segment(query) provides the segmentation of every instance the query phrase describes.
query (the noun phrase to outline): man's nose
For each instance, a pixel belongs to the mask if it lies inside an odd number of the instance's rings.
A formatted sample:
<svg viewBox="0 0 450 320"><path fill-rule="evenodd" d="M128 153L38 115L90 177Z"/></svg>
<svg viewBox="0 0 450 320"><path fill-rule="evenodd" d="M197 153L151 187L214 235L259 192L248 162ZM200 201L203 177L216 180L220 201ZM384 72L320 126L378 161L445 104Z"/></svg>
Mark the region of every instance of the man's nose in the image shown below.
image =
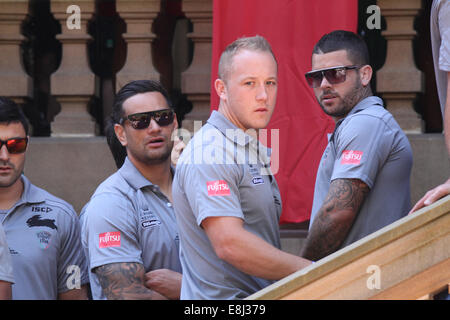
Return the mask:
<svg viewBox="0 0 450 320"><path fill-rule="evenodd" d="M161 126L158 124L154 118L151 118L150 123L147 129L148 130L151 132L157 132L161 130Z"/></svg>
<svg viewBox="0 0 450 320"><path fill-rule="evenodd" d="M331 87L331 82L330 84L324 75L323 76L320 84L320 88L324 88Z"/></svg>
<svg viewBox="0 0 450 320"><path fill-rule="evenodd" d="M267 89L263 83L262 85L258 86L256 97L257 100L267 100L268 95L267 94Z"/></svg>
<svg viewBox="0 0 450 320"><path fill-rule="evenodd" d="M3 161L8 161L10 157L10 155L7 149L6 145L2 145L0 148L0 160Z"/></svg>

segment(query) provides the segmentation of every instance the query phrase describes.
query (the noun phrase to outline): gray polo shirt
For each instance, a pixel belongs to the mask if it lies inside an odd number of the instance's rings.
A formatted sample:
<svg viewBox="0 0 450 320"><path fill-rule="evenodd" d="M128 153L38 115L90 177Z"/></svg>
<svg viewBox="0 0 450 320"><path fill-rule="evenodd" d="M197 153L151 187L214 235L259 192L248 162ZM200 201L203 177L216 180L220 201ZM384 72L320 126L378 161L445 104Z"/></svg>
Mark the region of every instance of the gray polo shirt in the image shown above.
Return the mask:
<svg viewBox="0 0 450 320"><path fill-rule="evenodd" d="M410 209L410 174L412 166L412 152L408 139L393 117L383 106L382 100L374 95L359 102L346 117L336 123L336 127L322 156L317 173L311 219L311 226L328 193L331 181L335 179L359 179L368 185L370 190L342 246L343 247L405 216Z"/></svg>
<svg viewBox="0 0 450 320"><path fill-rule="evenodd" d="M82 227L82 241L89 264L92 295L94 299L106 299L103 293L97 277L92 271L97 267L107 264L132 262L142 264L147 272L152 270L164 268L179 272L183 271L179 260L179 238L172 204L156 185L145 179L127 157L122 167L99 186L84 209L81 219Z"/></svg>
<svg viewBox="0 0 450 320"><path fill-rule="evenodd" d="M12 299L42 300L51 299L57 299L58 294L78 287L88 282L87 267L82 250L80 238L80 228L77 215L70 204L31 184L23 174L21 178L24 184L24 190L20 200L10 209L5 212L0 212L0 216L5 232L12 259L15 284L12 287Z"/></svg>
<svg viewBox="0 0 450 320"><path fill-rule="evenodd" d="M201 225L202 221L209 217L227 216L241 218L244 222L244 228L277 248L280 248L279 228L278 224L281 212L281 198L277 184L270 171L269 150L250 136L236 127L219 112L214 111L208 121L194 136L184 150L179 159L173 185L173 198L180 235L180 257L183 268L181 299L241 299L269 285L272 281L248 275L218 257Z"/></svg>
<svg viewBox="0 0 450 320"><path fill-rule="evenodd" d="M11 258L8 245L6 239L2 224L0 224L0 280L13 283L14 281L13 271Z"/></svg>
<svg viewBox="0 0 450 320"><path fill-rule="evenodd" d="M430 28L432 49L434 66L436 77L436 83L442 114L444 116L444 107L446 102L447 88L447 73L450 72L450 1L446 0L434 0L432 5L430 17Z"/></svg>

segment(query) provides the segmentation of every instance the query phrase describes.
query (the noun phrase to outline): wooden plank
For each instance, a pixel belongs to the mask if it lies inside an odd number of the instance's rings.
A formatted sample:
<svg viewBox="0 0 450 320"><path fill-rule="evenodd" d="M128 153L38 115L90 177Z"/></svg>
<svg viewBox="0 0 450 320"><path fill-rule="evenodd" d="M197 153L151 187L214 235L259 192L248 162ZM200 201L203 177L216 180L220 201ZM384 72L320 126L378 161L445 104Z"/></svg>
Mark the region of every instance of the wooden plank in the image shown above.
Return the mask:
<svg viewBox="0 0 450 320"><path fill-rule="evenodd" d="M450 233L442 236L438 233L442 226L439 220L415 231L363 256L356 260L341 267L335 271L326 275L314 282L282 297L282 299L366 299L391 286L449 257L448 252L442 247L442 243L450 243ZM375 275L366 271L371 267L378 269L380 289L371 289L367 284ZM446 223L447 227L450 228L450 223ZM433 233L435 237L429 237ZM450 215L448 221L450 222Z"/></svg>
<svg viewBox="0 0 450 320"><path fill-rule="evenodd" d="M416 275L450 258L450 195L434 204L402 219L322 259L315 264L303 269L252 295L247 299L367 299ZM377 269L381 276L381 289L369 288L372 274L367 269L372 266Z"/></svg>
<svg viewBox="0 0 450 320"><path fill-rule="evenodd" d="M373 300L389 300L400 299L404 300L421 299L428 299L433 297L437 293L442 291L448 287L448 282L450 279L450 259L445 260L406 280L372 297Z"/></svg>

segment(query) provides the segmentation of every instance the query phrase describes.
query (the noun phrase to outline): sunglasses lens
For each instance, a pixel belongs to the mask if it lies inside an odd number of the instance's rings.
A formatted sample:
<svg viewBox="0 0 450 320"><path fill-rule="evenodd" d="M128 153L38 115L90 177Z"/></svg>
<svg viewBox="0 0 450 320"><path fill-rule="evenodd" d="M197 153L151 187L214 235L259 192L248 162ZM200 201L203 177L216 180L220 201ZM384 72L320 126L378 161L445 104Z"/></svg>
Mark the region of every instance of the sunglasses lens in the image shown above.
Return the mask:
<svg viewBox="0 0 450 320"><path fill-rule="evenodd" d="M154 118L156 122L157 122L159 126L166 126L172 123L174 119L174 113L171 111L163 111L161 112L155 113Z"/></svg>
<svg viewBox="0 0 450 320"><path fill-rule="evenodd" d="M27 145L27 139L25 138L21 138L19 139L11 139L6 142L6 145L9 153L14 154L21 153L25 152Z"/></svg>
<svg viewBox="0 0 450 320"><path fill-rule="evenodd" d="M345 81L346 77L346 69L342 68L338 68L338 69L325 70L324 73L325 76L327 80L330 84L335 84L340 83Z"/></svg>
<svg viewBox="0 0 450 320"><path fill-rule="evenodd" d="M166 126L172 123L174 119L174 115L173 111L169 110L162 110L158 111L136 114L128 116L128 120L129 120L133 128L138 130L147 128L150 124L152 117L159 126Z"/></svg>
<svg viewBox="0 0 450 320"><path fill-rule="evenodd" d="M309 86L313 88L319 87L322 83L323 77L324 76L330 84L337 84L345 81L346 79L346 68L334 68L336 69L331 69L319 71L308 73L305 76Z"/></svg>
<svg viewBox="0 0 450 320"><path fill-rule="evenodd" d="M313 88L320 86L323 77L322 72L318 71L318 72L309 73L305 75L307 81L309 86Z"/></svg>
<svg viewBox="0 0 450 320"><path fill-rule="evenodd" d="M148 127L150 123L151 117L150 115L146 114L140 114L136 115L133 115L129 116L129 119L130 123L134 129L144 129Z"/></svg>

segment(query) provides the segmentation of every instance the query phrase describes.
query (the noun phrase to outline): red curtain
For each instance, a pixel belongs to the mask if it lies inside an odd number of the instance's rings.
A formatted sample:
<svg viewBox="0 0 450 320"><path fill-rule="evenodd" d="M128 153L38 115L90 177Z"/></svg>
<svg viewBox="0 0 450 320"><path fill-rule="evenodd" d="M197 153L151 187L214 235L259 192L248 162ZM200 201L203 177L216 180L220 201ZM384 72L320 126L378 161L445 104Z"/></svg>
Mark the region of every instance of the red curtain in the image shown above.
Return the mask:
<svg viewBox="0 0 450 320"><path fill-rule="evenodd" d="M264 36L270 43L277 59L279 83L276 108L268 127L269 137L271 129L279 129L279 143L270 145L274 152L279 152L279 170L275 175L282 195L283 209L280 223L298 223L310 219L316 172L323 151L327 142L327 136L334 128L334 123L331 118L325 115L317 103L312 90L308 86L303 74L311 70L311 53L314 45L324 33L339 29L357 31L357 0L342 0L338 1L318 0L214 0L213 7L213 37L211 87L211 110L217 109L219 101L213 85L217 75L217 66L221 53L228 44L240 37L258 35Z"/></svg>

